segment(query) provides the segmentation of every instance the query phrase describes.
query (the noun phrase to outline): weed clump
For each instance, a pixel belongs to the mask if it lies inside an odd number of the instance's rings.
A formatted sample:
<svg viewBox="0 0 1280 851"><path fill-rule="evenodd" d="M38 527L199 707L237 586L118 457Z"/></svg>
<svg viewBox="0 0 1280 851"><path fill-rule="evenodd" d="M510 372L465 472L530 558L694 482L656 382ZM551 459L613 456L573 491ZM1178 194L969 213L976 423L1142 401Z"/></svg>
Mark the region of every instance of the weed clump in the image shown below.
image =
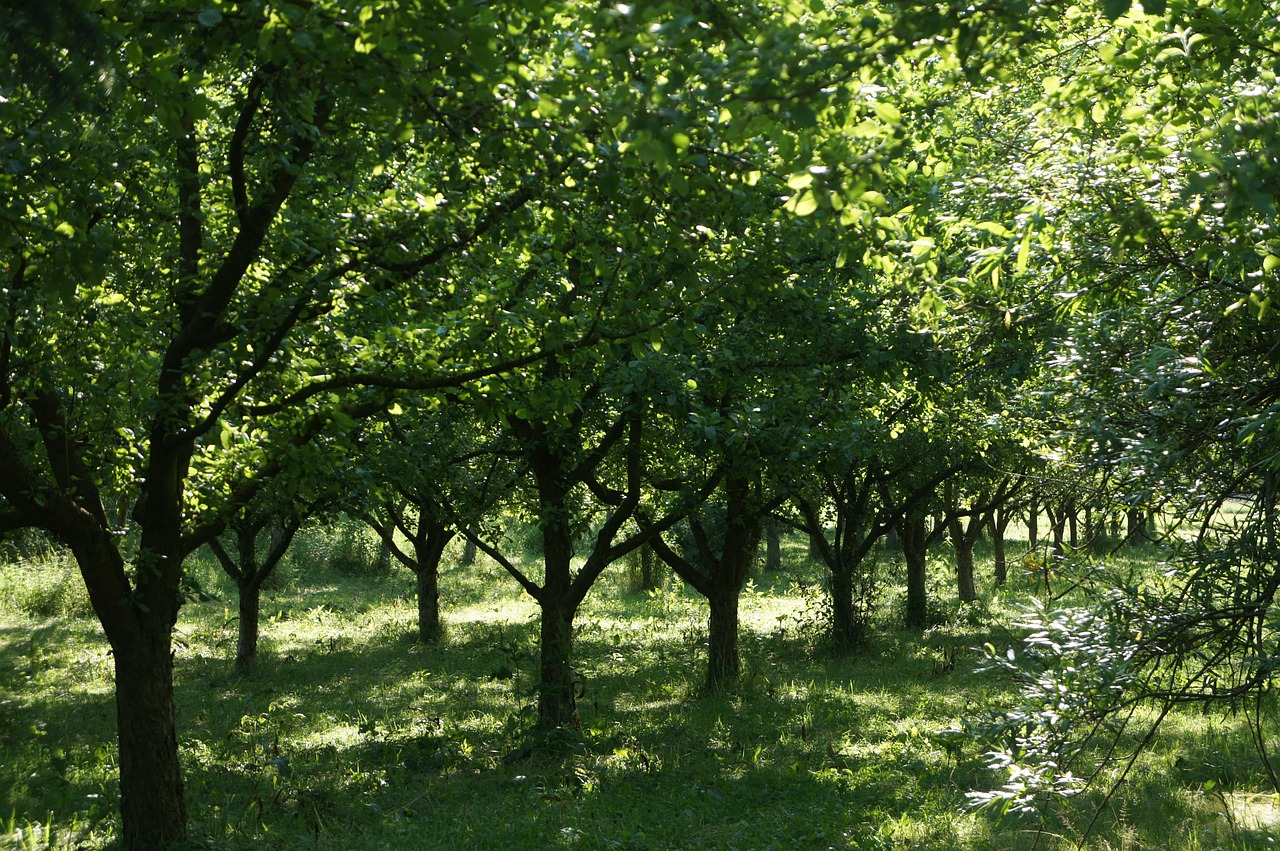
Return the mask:
<svg viewBox="0 0 1280 851"><path fill-rule="evenodd" d="M87 617L93 613L88 594L74 561L70 556L50 549L22 561L6 562L0 560L0 610L6 610L37 618L66 617Z"/></svg>

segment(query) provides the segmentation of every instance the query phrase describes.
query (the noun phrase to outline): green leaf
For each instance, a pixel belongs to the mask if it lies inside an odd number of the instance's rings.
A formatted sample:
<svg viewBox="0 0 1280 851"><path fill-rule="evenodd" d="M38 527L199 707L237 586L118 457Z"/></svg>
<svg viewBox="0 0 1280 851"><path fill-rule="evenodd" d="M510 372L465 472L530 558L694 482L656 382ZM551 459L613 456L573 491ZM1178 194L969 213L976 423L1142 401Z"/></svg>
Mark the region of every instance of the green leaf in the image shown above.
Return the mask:
<svg viewBox="0 0 1280 851"><path fill-rule="evenodd" d="M58 224L55 228L55 233L69 238L74 237L76 232L74 226L65 221Z"/></svg>
<svg viewBox="0 0 1280 851"><path fill-rule="evenodd" d="M1102 0L1103 11L1108 20L1115 20L1128 12L1132 4L1132 0Z"/></svg>
<svg viewBox="0 0 1280 851"><path fill-rule="evenodd" d="M802 217L810 215L815 212L818 206L818 201L811 189L806 189L794 196L786 203L786 209L796 215Z"/></svg>
<svg viewBox="0 0 1280 851"><path fill-rule="evenodd" d="M197 17L199 23L208 28L212 28L222 22L223 16L221 12L211 7L200 12Z"/></svg>

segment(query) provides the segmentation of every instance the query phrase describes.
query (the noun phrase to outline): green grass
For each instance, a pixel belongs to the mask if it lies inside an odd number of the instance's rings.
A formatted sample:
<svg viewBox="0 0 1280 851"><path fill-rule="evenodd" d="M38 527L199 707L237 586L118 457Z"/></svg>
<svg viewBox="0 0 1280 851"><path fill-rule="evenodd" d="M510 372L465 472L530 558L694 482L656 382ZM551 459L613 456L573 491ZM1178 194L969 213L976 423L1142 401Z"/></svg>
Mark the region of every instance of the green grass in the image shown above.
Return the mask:
<svg viewBox="0 0 1280 851"><path fill-rule="evenodd" d="M829 653L819 644L811 604L817 577L797 541L787 541L786 571L758 575L743 597L743 678L737 693L712 698L701 694L706 607L677 584L652 594L628 594L622 570L601 580L577 620L576 654L585 692L579 703L583 728L558 755L520 756L535 705L536 608L497 567L448 568L442 580L449 637L436 648L416 644L408 572L373 577L294 564L291 582L264 595L262 658L251 675L234 675L234 591L206 560L191 569L216 600L186 605L176 634L178 722L194 848L622 848L637 849L900 848L1073 848L1102 797L1094 790L1057 809L1038 838L1034 821L997 821L963 809L964 790L993 783L974 747L948 751L930 734L1008 698L1004 682L974 672L976 643L1012 641L1011 612L1033 589L1012 564L1010 586L966 613L938 607L939 624L922 635L894 628L901 590L888 588L872 646L855 656ZM106 847L118 829L110 658L96 622L78 605L43 607L42 599L74 599L74 583L55 596L41 591L66 564L46 560L0 566L0 830L14 847ZM1246 731L1237 718L1179 715L1101 813L1086 848L1270 848L1276 820ZM940 599L952 597L941 547L934 576Z"/></svg>

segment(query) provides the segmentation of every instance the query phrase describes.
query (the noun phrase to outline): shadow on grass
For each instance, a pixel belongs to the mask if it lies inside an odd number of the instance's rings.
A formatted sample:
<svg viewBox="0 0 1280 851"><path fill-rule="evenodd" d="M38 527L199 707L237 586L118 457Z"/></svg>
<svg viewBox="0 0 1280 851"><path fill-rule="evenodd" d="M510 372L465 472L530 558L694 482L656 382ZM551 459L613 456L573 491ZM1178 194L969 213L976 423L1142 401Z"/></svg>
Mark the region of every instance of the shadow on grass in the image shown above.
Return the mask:
<svg viewBox="0 0 1280 851"><path fill-rule="evenodd" d="M537 670L536 623L451 619L449 641L432 647L413 640L410 606L341 598L335 594L281 594L265 631L268 651L249 675L232 673L224 604L195 606L185 614L176 670L179 728L195 844L217 847L468 848L552 847L576 844L586 848L1031 847L1030 825L998 830L987 819L958 814L965 787L988 782L979 754L941 747L930 732L989 706L1002 695L1003 684L972 674L972 652L962 645L948 667L949 645L936 634L882 632L861 655L818 652L793 630L742 631L744 674L734 694L701 695L705 612L687 601L609 600L581 620L574 646L584 693L578 703L583 729L567 732L557 747L520 753L532 724ZM112 825L115 809L114 712L95 623L0 629L0 740L6 805L23 821ZM1200 775L1164 783L1152 772L1123 799L1149 812L1194 817L1185 791ZM1233 728L1216 744L1206 729L1194 728L1178 739L1188 765L1237 758L1242 738ZM1149 848L1162 843L1168 823L1118 812L1103 828L1132 824ZM1063 836L1083 829L1086 817L1069 813L1054 824Z"/></svg>

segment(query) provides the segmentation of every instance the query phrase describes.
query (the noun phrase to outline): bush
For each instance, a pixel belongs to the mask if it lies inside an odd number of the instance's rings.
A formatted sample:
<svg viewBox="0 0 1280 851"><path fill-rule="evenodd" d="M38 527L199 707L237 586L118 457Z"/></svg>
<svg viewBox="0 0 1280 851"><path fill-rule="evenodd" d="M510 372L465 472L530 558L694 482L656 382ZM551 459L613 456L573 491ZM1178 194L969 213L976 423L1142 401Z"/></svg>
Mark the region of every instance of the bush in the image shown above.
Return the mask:
<svg viewBox="0 0 1280 851"><path fill-rule="evenodd" d="M361 522L344 517L327 525L312 527L299 533L293 545L293 561L304 570L320 568L351 576L379 576L389 574L391 567L390 559L381 558L381 544L375 533Z"/></svg>

